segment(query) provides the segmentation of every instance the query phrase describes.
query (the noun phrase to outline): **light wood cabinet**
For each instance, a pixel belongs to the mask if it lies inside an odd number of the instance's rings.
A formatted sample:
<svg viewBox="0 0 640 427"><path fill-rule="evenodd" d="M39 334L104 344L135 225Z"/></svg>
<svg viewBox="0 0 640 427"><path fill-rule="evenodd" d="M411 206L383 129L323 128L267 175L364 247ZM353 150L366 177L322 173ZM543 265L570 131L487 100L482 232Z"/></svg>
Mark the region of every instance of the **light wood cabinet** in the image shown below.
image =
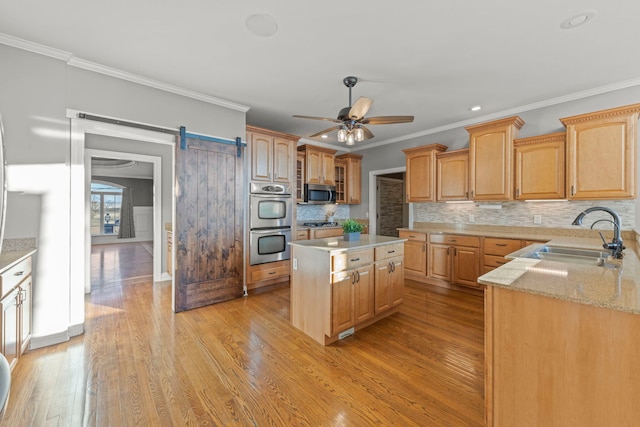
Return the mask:
<svg viewBox="0 0 640 427"><path fill-rule="evenodd" d="M517 239L491 238L485 236L482 240L483 258L483 274L488 273L488 272L509 262L504 256L507 255L525 246L521 240Z"/></svg>
<svg viewBox="0 0 640 427"><path fill-rule="evenodd" d="M8 361L12 370L22 354L28 351L32 330L32 278L31 274L32 266L31 257L27 256L0 274L0 307L2 311L2 316L0 320L0 351Z"/></svg>
<svg viewBox="0 0 640 427"><path fill-rule="evenodd" d="M406 159L406 202L427 202L436 200L436 154L445 151L447 147L440 144L431 144L424 146L417 147L401 150L405 153Z"/></svg>
<svg viewBox="0 0 640 427"><path fill-rule="evenodd" d="M342 228L337 227L335 228L318 228L309 230L310 239L317 239L331 237L338 237L343 236L343 232Z"/></svg>
<svg viewBox="0 0 640 427"><path fill-rule="evenodd" d="M476 288L479 287L476 280L479 275L479 252L480 242L478 237L472 236L451 235L445 234L431 234L429 238L429 243L428 274L430 278L448 281L457 284Z"/></svg>
<svg viewBox="0 0 640 427"><path fill-rule="evenodd" d="M403 265L403 243L395 239L378 236L373 240L363 237L363 246L334 250L322 250L320 246L292 245L292 257L295 266L292 271L290 300L291 304L290 316L291 325L301 330L321 344L327 345L396 312L403 299L404 286ZM365 247L371 244L375 246Z"/></svg>
<svg viewBox="0 0 640 427"><path fill-rule="evenodd" d="M637 173L637 131L640 103L622 107L559 119L566 126L567 152L567 197L572 200L609 199L632 199L636 197Z"/></svg>
<svg viewBox="0 0 640 427"><path fill-rule="evenodd" d="M247 289L251 290L265 286L288 281L290 274L290 260L280 261L255 265L247 265L247 271L246 279Z"/></svg>
<svg viewBox="0 0 640 427"><path fill-rule="evenodd" d="M266 129L251 126L247 126L247 140L250 146L251 158L251 180L269 182L288 184L293 184L295 181L294 177L295 171L294 166L296 149L295 148L299 137L292 135L276 132Z"/></svg>
<svg viewBox="0 0 640 427"><path fill-rule="evenodd" d="M305 172L305 156L304 152L297 151L296 156L296 188L295 192L296 196L296 202L300 203L304 202L304 194Z"/></svg>
<svg viewBox="0 0 640 427"><path fill-rule="evenodd" d="M322 184L335 185L335 171L334 156L337 150L308 145L302 145L298 147L298 151L304 153L305 157L305 183L312 184Z"/></svg>
<svg viewBox="0 0 640 427"><path fill-rule="evenodd" d="M336 198L337 203L350 204L361 204L361 166L362 156L357 154L348 153L335 157L335 170Z"/></svg>
<svg viewBox="0 0 640 427"><path fill-rule="evenodd" d="M305 229L300 229L296 230L294 240L308 240L309 238L309 229Z"/></svg>
<svg viewBox="0 0 640 427"><path fill-rule="evenodd" d="M427 234L413 231L403 230L399 232L399 237L408 240L404 242L404 267L405 273L421 276L426 276L427 272Z"/></svg>
<svg viewBox="0 0 640 427"><path fill-rule="evenodd" d="M559 199L565 199L565 132L550 134L514 140L515 158L515 199L520 200Z"/></svg>
<svg viewBox="0 0 640 427"><path fill-rule="evenodd" d="M436 201L463 201L469 199L469 148L446 152L438 152L436 155L436 169L437 173L436 196Z"/></svg>
<svg viewBox="0 0 640 427"><path fill-rule="evenodd" d="M518 131L525 122L519 117L516 116L491 122L465 127L470 135L469 149L470 195L472 200L487 201L506 201L513 200L514 179L513 166L513 141L518 135Z"/></svg>

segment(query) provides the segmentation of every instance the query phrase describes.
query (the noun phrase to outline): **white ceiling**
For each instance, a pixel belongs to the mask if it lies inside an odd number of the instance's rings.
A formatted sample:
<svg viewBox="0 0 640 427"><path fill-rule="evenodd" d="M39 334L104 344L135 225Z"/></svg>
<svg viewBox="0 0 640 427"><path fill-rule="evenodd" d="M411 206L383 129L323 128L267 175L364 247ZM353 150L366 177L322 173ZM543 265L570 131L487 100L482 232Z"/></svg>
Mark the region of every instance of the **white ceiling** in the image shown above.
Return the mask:
<svg viewBox="0 0 640 427"><path fill-rule="evenodd" d="M397 0L393 2L377 0L326 1L238 0L161 2L149 0L100 2L71 0L0 0L0 33L72 53L75 57L250 107L247 123L305 137L332 126L333 123L292 118L293 114L335 118L339 110L348 105L348 91L341 79L352 74L360 79L353 91L353 100L365 95L375 101L367 117L383 115L415 115L415 123L369 126L376 138L360 144L383 143L418 135L456 123L472 121L479 122L525 106L544 104L555 98L640 84L640 58L637 54L639 2L627 0L548 0L526 1L500 0ZM276 20L278 32L270 37L255 36L246 28L245 21L253 14L268 14ZM595 18L581 26L566 31L559 26L565 19L588 10L596 10ZM479 112L468 111L476 103L485 107ZM328 140L322 142L337 144L335 131Z"/></svg>

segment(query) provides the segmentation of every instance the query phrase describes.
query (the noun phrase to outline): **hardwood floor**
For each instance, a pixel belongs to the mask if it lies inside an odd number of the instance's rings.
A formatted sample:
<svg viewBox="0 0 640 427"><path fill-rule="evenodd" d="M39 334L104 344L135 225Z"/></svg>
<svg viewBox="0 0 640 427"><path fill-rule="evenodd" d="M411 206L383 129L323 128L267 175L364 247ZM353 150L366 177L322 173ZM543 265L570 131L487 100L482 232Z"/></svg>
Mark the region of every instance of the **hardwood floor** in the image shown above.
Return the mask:
<svg viewBox="0 0 640 427"><path fill-rule="evenodd" d="M234 300L177 314L171 313L171 285L167 282L153 284L150 277L110 282L86 296L86 332L66 343L31 351L22 358L14 370L10 402L3 426L82 426L176 425L327 426L401 425L406 426L469 426L484 425L483 297L408 281L400 312L326 348L289 325L289 285Z"/></svg>

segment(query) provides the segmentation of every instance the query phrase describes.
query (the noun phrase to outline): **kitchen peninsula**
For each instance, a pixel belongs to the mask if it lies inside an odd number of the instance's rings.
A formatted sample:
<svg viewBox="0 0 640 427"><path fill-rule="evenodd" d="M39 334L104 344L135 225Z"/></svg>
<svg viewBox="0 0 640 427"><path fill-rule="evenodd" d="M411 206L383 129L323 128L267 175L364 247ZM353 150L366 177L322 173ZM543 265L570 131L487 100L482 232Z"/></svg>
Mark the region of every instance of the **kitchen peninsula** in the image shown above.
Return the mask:
<svg viewBox="0 0 640 427"><path fill-rule="evenodd" d="M404 283L403 263L404 259L404 239L384 236L362 235L359 241L346 241L341 237L335 237L291 242L292 251L291 292L291 304L290 311L291 325L302 331L321 344L327 345L352 334L356 331L396 312L403 299Z"/></svg>

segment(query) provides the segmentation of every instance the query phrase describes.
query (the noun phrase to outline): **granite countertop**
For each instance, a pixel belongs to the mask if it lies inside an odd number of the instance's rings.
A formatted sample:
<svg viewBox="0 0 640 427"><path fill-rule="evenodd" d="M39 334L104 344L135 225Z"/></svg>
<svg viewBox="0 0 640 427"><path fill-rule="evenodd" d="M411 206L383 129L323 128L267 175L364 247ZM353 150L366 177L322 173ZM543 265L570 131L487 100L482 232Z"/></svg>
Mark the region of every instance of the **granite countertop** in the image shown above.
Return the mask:
<svg viewBox="0 0 640 427"><path fill-rule="evenodd" d="M19 250L11 251L3 251L0 255L0 274L5 272L8 269L14 265L20 262L27 257L33 255L36 251L35 247L32 249Z"/></svg>
<svg viewBox="0 0 640 427"><path fill-rule="evenodd" d="M504 265L478 278L478 283L540 295L640 315L640 244L631 237L636 233L632 231L623 234L625 248L623 261L611 260L620 264L619 268L602 267L524 258L516 258ZM546 240L548 245L552 246L603 250L600 236L592 237L595 231L582 229L550 229L522 227L488 227L484 230L480 225L468 230L439 224L433 224L403 230L434 233L445 233L528 240Z"/></svg>
<svg viewBox="0 0 640 427"><path fill-rule="evenodd" d="M289 242L289 245L294 246L307 247L332 252L346 251L347 250L368 248L393 243L401 243L407 240L402 238L383 236L377 236L365 234L361 234L360 240L354 241L346 241L341 237L332 237L319 239L305 240L301 240Z"/></svg>

